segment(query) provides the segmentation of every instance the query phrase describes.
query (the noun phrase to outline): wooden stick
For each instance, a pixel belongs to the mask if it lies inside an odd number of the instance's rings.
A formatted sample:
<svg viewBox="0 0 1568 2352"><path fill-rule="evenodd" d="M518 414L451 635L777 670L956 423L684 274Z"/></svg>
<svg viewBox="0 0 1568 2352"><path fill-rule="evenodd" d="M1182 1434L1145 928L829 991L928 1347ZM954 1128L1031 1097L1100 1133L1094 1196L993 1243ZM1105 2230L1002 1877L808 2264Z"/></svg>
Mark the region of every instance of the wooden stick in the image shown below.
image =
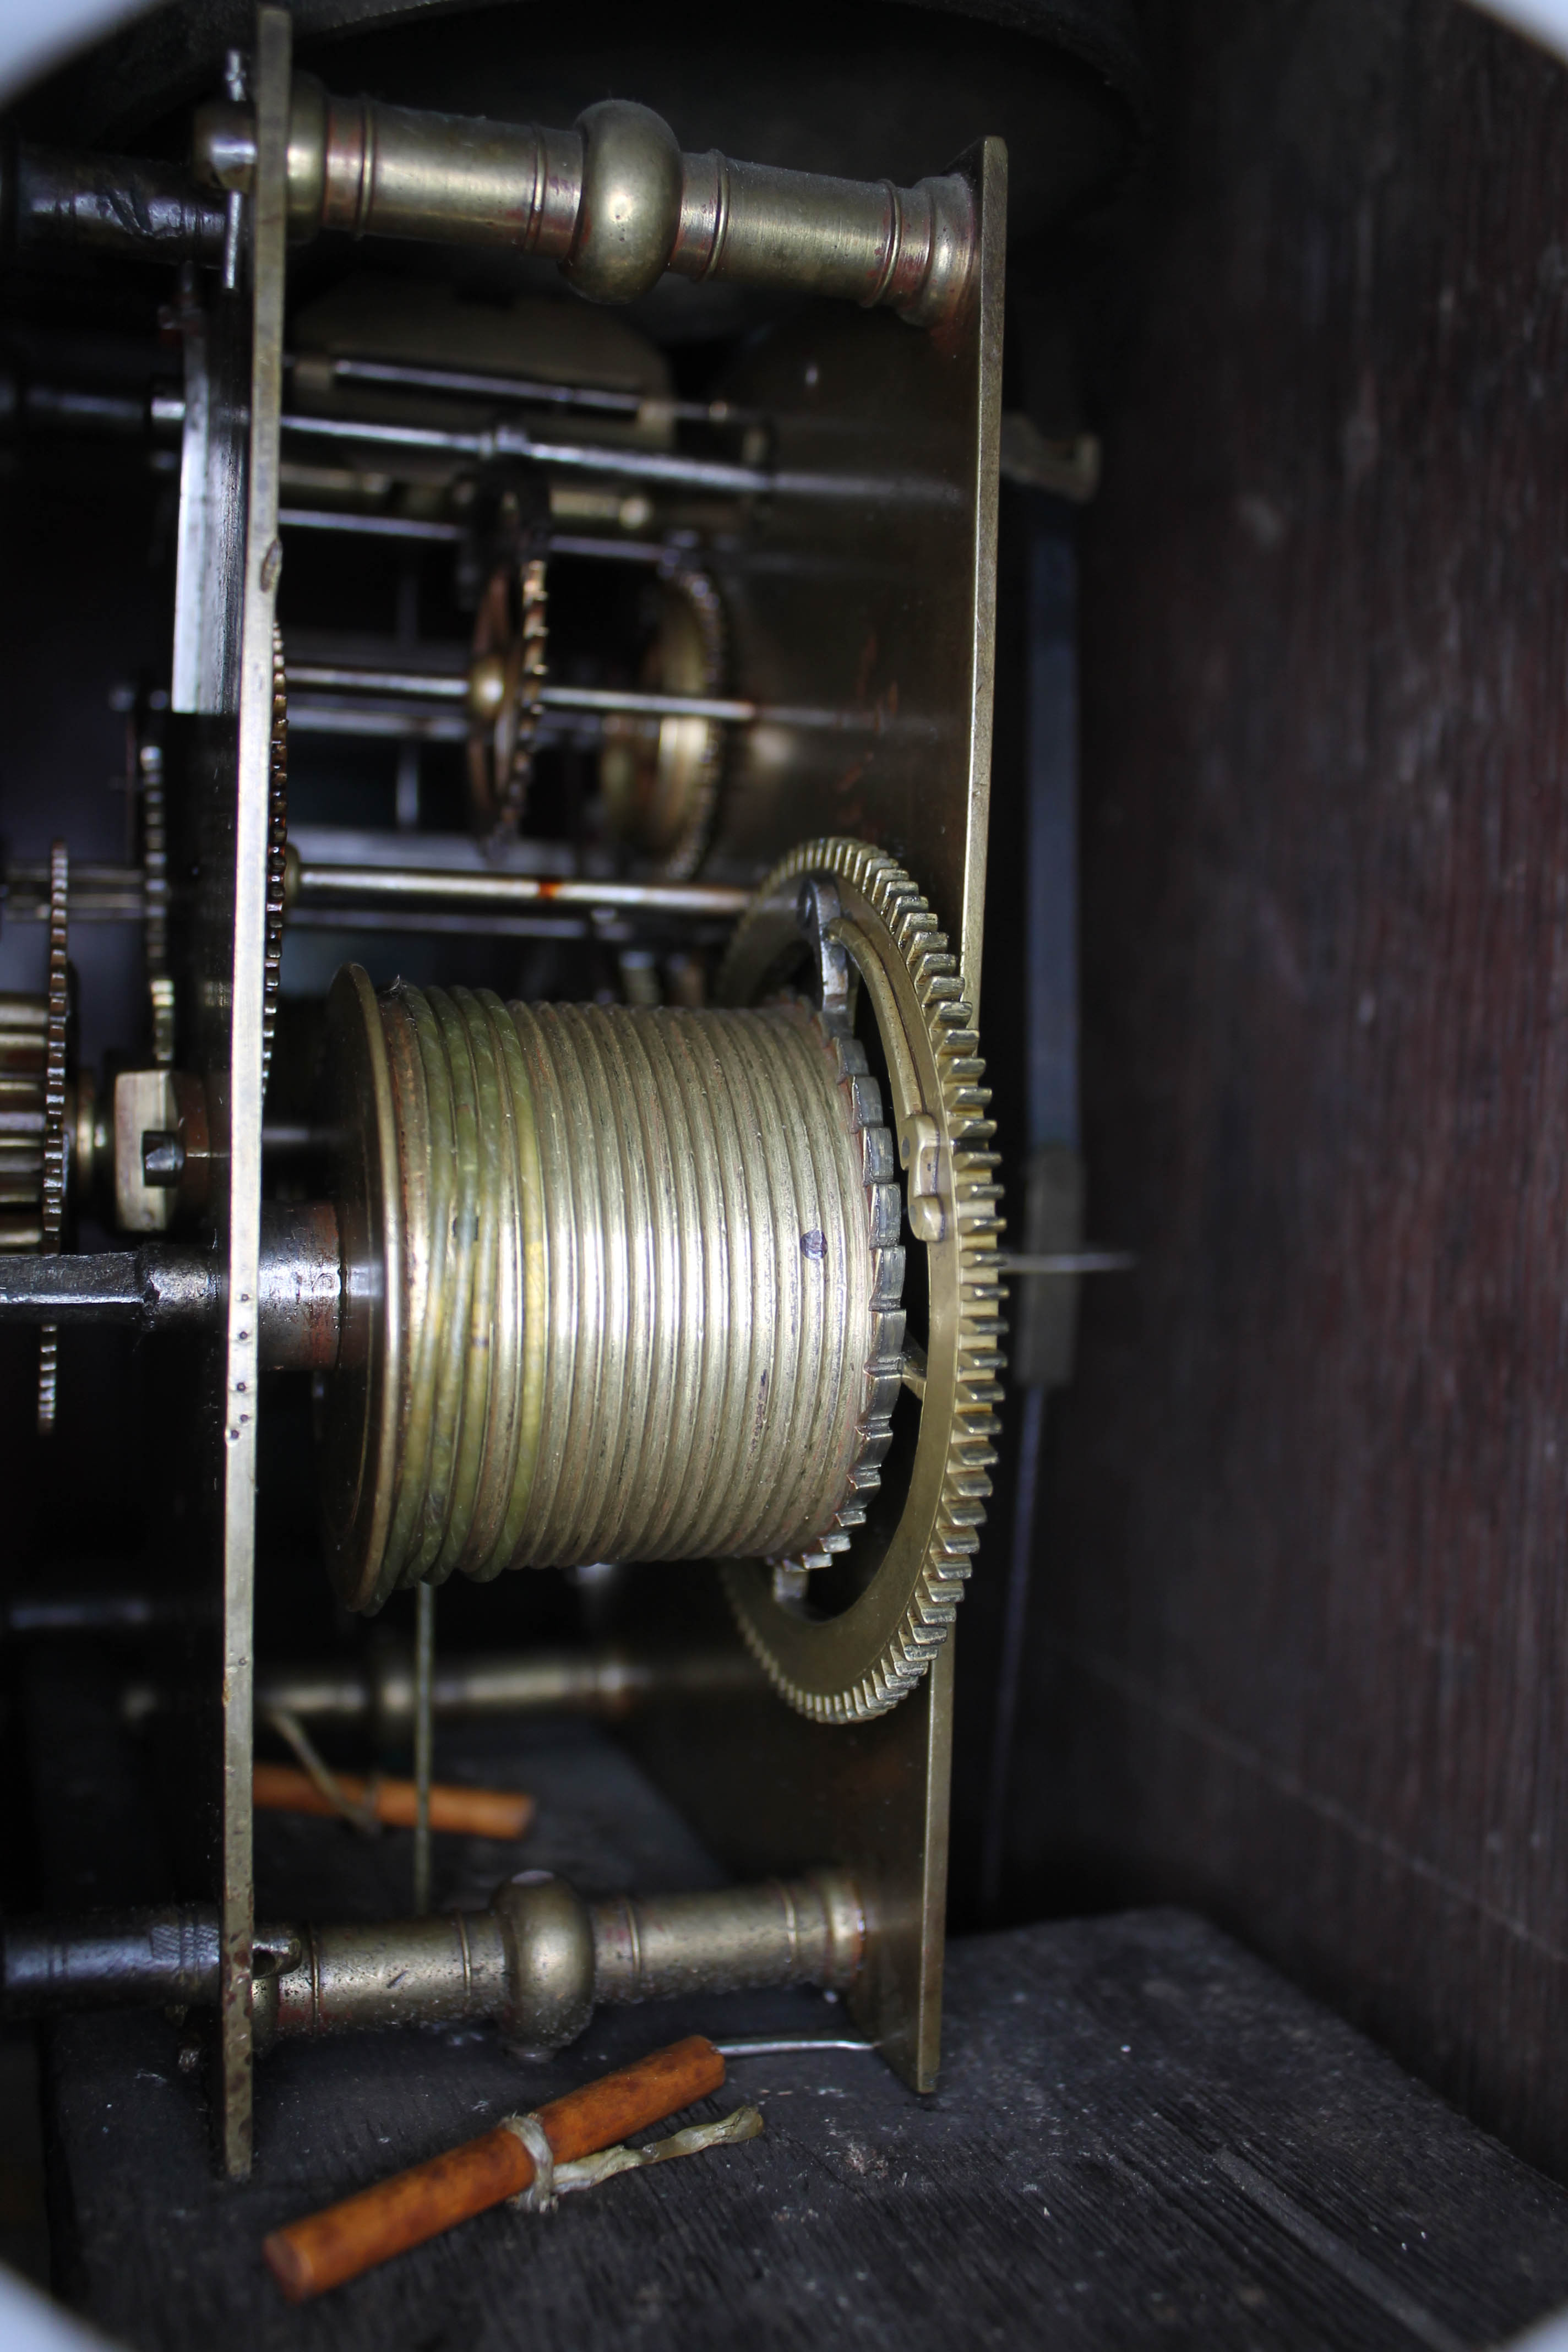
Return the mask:
<svg viewBox="0 0 1568 2352"><path fill-rule="evenodd" d="M521 1792L435 1783L430 1790L430 1823L432 1830L509 1841L522 1836L537 1811L534 1799ZM256 1808L330 1816L337 1812L329 1797L301 1768L263 1761L253 1766L253 1802ZM334 1780L349 1802L362 1805L370 1793L375 1819L388 1826L413 1827L416 1815L416 1785L411 1780L377 1778L370 1782L356 1774L334 1773Z"/></svg>
<svg viewBox="0 0 1568 2352"><path fill-rule="evenodd" d="M263 2242L264 2258L286 2296L296 2303L310 2299L529 2188L536 2175L533 2158L514 2131L503 2126L272 2233ZM694 2035L538 2109L537 2120L557 2162L568 2162L600 2151L719 2089L725 2080L725 2060L709 2040Z"/></svg>

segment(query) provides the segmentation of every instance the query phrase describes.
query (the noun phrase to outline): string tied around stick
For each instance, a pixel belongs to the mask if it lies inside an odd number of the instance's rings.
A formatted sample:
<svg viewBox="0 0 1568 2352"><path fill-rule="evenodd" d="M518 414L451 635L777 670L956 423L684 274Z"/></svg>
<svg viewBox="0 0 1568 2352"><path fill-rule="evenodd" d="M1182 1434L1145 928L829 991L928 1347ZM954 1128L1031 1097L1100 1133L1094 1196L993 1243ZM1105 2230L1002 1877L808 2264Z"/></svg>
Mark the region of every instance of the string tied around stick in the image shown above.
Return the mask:
<svg viewBox="0 0 1568 2352"><path fill-rule="evenodd" d="M510 2131L521 2143L534 2163L534 2176L528 2187L506 2201L511 2210L533 2213L552 2211L557 2204L554 2154L537 2113L531 2112L501 2117L501 2126Z"/></svg>
<svg viewBox="0 0 1568 2352"><path fill-rule="evenodd" d="M621 2143L557 2165L535 2114L503 2117L503 2125L519 2137L535 2159L535 2178L530 2188L506 2201L511 2209L525 2211L553 2211L563 2195L596 2186L625 2172L716 2147L737 2145L762 2135L764 2121L758 2108L745 2105L716 2121L679 2130L639 2148Z"/></svg>

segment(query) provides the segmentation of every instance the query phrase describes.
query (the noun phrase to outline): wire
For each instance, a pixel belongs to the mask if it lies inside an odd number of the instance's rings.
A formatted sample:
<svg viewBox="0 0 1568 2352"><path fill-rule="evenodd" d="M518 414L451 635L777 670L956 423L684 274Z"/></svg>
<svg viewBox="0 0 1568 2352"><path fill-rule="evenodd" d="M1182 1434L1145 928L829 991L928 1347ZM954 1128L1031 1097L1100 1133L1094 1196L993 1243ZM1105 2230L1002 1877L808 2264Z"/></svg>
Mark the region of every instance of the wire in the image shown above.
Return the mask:
<svg viewBox="0 0 1568 2352"><path fill-rule="evenodd" d="M875 2052L879 2045L868 2040L847 2038L787 2037L777 2039L760 2039L715 2043L714 2047L726 2060L780 2054L832 2051Z"/></svg>

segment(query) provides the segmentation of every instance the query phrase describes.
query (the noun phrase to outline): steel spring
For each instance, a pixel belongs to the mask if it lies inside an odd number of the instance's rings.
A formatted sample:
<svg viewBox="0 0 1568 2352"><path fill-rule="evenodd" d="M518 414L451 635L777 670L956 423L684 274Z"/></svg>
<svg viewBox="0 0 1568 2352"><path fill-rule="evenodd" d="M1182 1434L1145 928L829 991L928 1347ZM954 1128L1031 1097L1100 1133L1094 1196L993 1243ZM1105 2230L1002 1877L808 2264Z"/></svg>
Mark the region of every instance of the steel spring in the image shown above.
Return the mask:
<svg viewBox="0 0 1568 2352"><path fill-rule="evenodd" d="M731 1013L503 1003L496 995L400 987L381 1001L397 1124L405 1234L400 1446L384 1584L609 1559L790 1556L827 1528L850 1487L874 1336L870 1218L858 1139L846 1124L832 1046L804 1006Z"/></svg>

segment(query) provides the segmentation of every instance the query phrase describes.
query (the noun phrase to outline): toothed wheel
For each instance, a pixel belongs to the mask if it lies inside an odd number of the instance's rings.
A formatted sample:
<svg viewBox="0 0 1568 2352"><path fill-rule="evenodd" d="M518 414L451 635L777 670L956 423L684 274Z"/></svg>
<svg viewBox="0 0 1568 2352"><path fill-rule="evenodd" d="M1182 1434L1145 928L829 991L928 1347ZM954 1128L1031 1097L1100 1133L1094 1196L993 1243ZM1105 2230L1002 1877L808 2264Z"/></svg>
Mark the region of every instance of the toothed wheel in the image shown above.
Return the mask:
<svg viewBox="0 0 1568 2352"><path fill-rule="evenodd" d="M468 763L471 803L478 830L494 840L515 837L520 828L532 772L534 746L543 709L540 698L545 677L548 627L546 564L542 557L531 557L518 565L500 567L489 582L477 618L470 670Z"/></svg>
<svg viewBox="0 0 1568 2352"><path fill-rule="evenodd" d="M805 932L820 961L825 1024L849 1035L857 980L869 998L885 1056L911 1237L925 1248L929 1311L924 1359L910 1342L900 1359L901 1380L920 1396L920 1422L898 1521L885 1539L865 1530L869 1580L834 1615L812 1609L809 1580L781 1580L763 1563L729 1568L725 1580L745 1641L783 1696L801 1713L824 1723L851 1724L887 1711L912 1690L948 1636L984 1523L1000 1391L1003 1286L996 1267L1001 1189L969 992L933 913L908 874L882 852L849 839L827 838L802 845L766 880L737 930L720 977L719 995L731 1004L756 1002L780 976Z"/></svg>

